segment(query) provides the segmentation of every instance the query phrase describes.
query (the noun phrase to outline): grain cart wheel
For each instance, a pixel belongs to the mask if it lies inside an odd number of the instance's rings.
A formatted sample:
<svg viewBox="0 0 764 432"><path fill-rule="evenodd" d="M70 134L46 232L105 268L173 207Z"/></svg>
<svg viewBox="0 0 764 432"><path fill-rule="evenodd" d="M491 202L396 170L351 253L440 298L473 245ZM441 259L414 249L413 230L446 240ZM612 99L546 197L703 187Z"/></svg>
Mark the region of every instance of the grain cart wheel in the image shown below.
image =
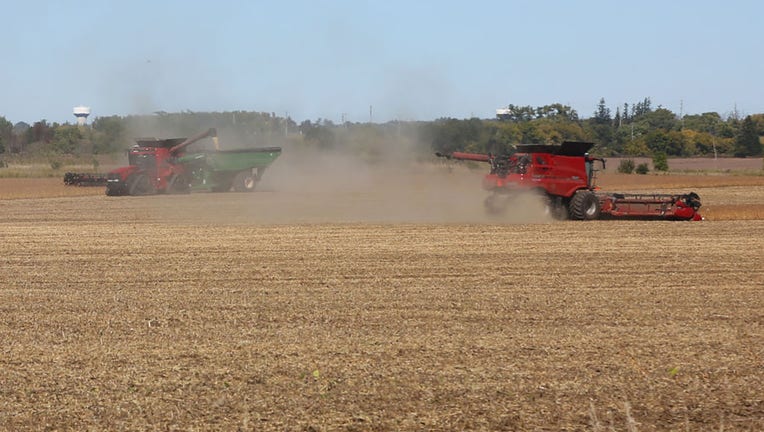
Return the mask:
<svg viewBox="0 0 764 432"><path fill-rule="evenodd" d="M172 194L185 194L190 193L190 182L187 176L182 174L174 174L168 182L168 192Z"/></svg>
<svg viewBox="0 0 764 432"><path fill-rule="evenodd" d="M593 192L586 190L579 190L572 196L569 206L569 214L571 219L576 220L593 220L598 218L601 210L599 200Z"/></svg>
<svg viewBox="0 0 764 432"><path fill-rule="evenodd" d="M155 193L155 190L149 179L147 175L143 174L137 174L128 178L128 191L129 195L138 196L147 195Z"/></svg>
<svg viewBox="0 0 764 432"><path fill-rule="evenodd" d="M234 179L233 183L233 187L234 191L241 192L250 192L254 191L257 181L251 170L247 170L238 173Z"/></svg>

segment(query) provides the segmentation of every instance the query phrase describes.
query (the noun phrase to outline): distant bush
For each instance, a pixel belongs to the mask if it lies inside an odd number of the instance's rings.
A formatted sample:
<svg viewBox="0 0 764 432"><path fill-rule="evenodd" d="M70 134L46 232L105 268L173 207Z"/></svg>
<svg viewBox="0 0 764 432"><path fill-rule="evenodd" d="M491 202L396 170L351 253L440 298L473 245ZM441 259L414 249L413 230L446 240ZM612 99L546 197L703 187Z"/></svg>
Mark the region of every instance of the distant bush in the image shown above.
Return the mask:
<svg viewBox="0 0 764 432"><path fill-rule="evenodd" d="M663 152L656 152L653 157L653 166L656 171L668 171L669 167L668 165L667 154Z"/></svg>
<svg viewBox="0 0 764 432"><path fill-rule="evenodd" d="M50 162L50 166L53 170L57 170L61 168L62 164L62 162L58 160L53 160L51 161Z"/></svg>
<svg viewBox="0 0 764 432"><path fill-rule="evenodd" d="M635 171L637 174L641 174L643 175L648 173L649 172L649 168L647 163L642 163L637 166Z"/></svg>
<svg viewBox="0 0 764 432"><path fill-rule="evenodd" d="M618 172L620 173L627 174L631 174L633 173L635 168L635 164L633 160L631 159L624 159L626 160L621 160L618 167Z"/></svg>

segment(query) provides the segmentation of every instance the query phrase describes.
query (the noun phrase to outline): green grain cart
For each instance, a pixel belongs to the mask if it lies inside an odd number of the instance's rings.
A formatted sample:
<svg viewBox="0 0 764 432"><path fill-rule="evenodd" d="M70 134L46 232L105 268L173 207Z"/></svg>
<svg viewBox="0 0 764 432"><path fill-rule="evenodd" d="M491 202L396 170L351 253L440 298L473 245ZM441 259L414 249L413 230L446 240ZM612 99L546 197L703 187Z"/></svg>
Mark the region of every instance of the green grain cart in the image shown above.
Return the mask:
<svg viewBox="0 0 764 432"><path fill-rule="evenodd" d="M230 190L243 192L254 190L256 184L261 178L265 170L281 153L281 147L265 147L261 148L209 151L189 153L177 159L178 163L186 166L189 173L190 190L209 190L215 192L224 192Z"/></svg>

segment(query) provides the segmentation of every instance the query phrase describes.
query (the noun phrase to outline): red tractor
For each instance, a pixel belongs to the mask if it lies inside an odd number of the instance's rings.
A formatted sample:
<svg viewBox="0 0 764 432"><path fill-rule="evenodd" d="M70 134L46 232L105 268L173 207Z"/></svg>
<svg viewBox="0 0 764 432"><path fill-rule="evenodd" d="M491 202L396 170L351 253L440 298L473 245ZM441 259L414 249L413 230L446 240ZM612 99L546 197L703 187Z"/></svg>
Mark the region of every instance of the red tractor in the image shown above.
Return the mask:
<svg viewBox="0 0 764 432"><path fill-rule="evenodd" d="M435 155L450 159L486 162L492 167L483 180L483 188L491 192L485 201L486 210L491 213L499 213L511 205L514 197L523 192L536 193L544 199L549 212L557 219L591 220L605 217L641 219L702 220L697 211L701 205L699 196L693 192L686 194L633 194L600 192L594 185L596 171L593 164L598 161L604 166L605 159L592 157L588 153L594 143L565 141L560 145L526 144L517 145L517 151L509 155L500 155L457 152Z"/></svg>
<svg viewBox="0 0 764 432"><path fill-rule="evenodd" d="M204 138L211 137L216 140L217 136L216 129L212 128L187 139L182 138L166 139L147 138L137 140L137 144L128 151L129 165L118 168L108 173L106 194L110 196L127 195L146 195L158 192L185 192L188 188L186 166L177 162L186 147Z"/></svg>

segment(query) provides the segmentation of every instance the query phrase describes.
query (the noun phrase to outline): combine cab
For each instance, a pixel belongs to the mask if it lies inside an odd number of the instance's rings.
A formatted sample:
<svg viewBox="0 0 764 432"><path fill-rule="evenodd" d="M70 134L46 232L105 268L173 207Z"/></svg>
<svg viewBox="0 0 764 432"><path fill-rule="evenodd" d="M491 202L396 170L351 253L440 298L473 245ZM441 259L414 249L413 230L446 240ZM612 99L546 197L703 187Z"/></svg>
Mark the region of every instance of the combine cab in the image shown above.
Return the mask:
<svg viewBox="0 0 764 432"><path fill-rule="evenodd" d="M596 170L594 166L595 162L601 162L604 168L605 160L589 156L588 152L594 143L568 141L560 145L521 144L517 146L517 152L509 155L499 155L456 152L449 154L435 153L440 157L490 163L491 170L483 179L483 188L490 192L484 203L488 213L501 213L513 204L515 197L520 193L535 193L545 200L548 211L557 219L591 220L605 217L616 218L685 220L702 220L697 211L701 205L699 196L694 193L676 195L607 193L599 191L595 185Z"/></svg>

